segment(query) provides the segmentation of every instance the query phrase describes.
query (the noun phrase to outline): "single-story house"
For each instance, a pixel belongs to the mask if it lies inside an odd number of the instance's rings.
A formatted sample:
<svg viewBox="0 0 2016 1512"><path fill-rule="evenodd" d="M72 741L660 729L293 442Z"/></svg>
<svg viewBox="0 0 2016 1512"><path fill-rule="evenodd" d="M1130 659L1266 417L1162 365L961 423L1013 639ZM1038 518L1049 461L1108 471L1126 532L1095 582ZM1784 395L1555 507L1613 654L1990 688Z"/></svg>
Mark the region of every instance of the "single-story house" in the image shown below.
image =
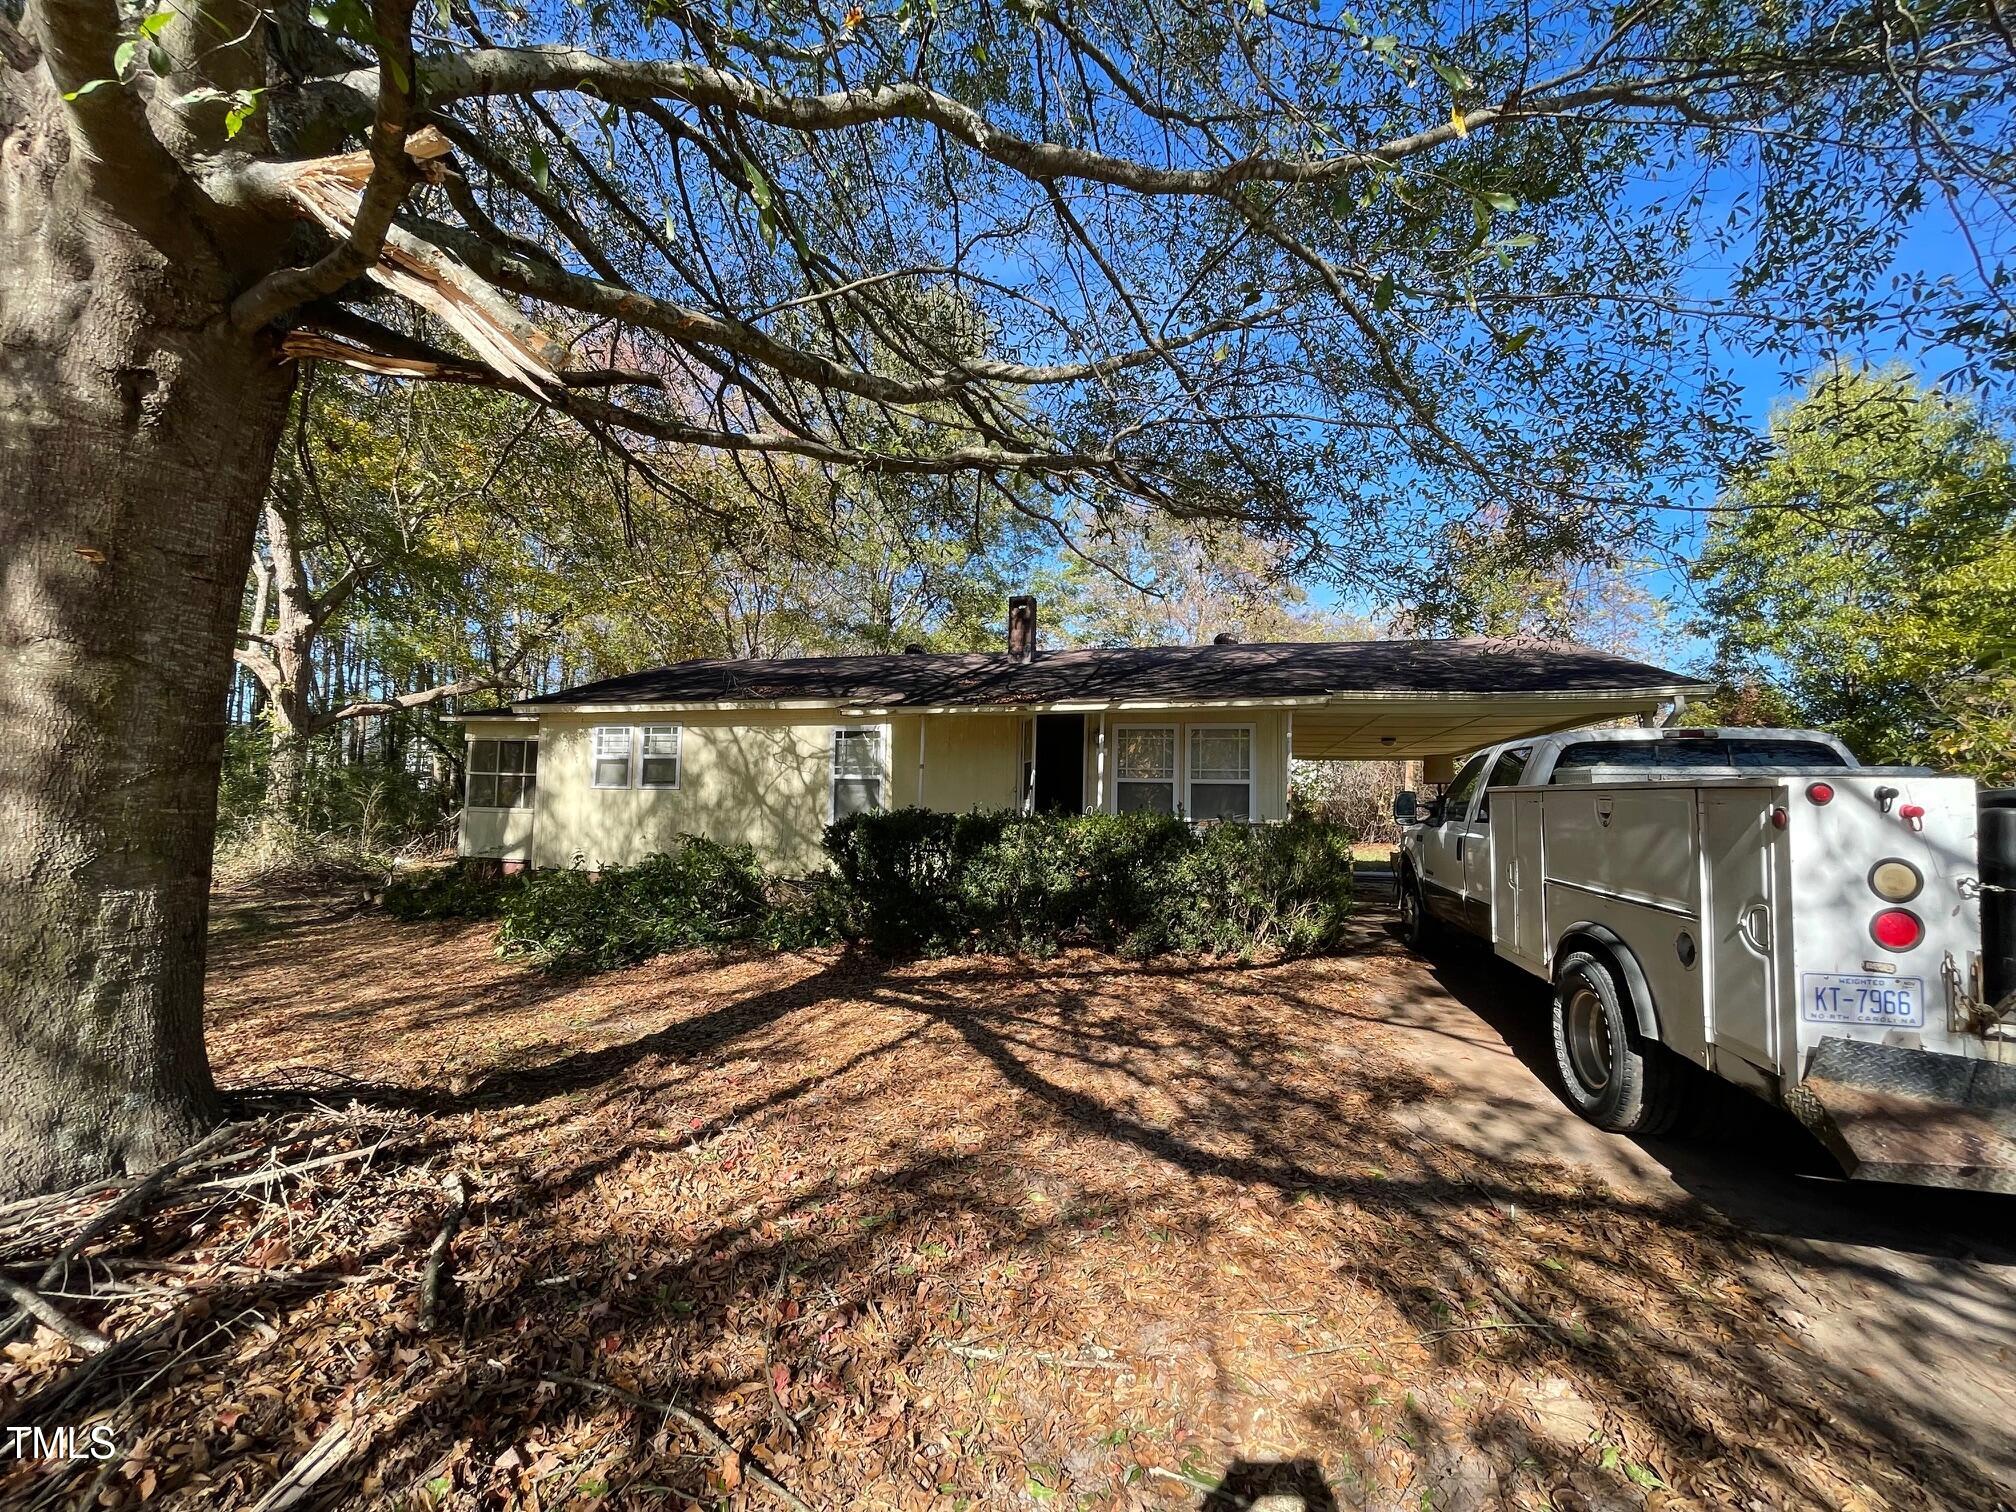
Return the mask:
<svg viewBox="0 0 2016 1512"><path fill-rule="evenodd" d="M918 806L945 811L1009 807L1070 811L1156 810L1202 819L1269 821L1286 817L1289 760L1430 758L1430 770L1486 743L1655 711L1704 687L1691 678L1577 644L1523 640L1377 640L1307 643L1036 650L1033 602L1012 600L1008 648L999 653L862 655L758 660L696 660L590 683L465 718L468 760L459 852L522 867L633 863L681 832L751 843L765 864L787 872L819 866L824 826L855 809Z"/></svg>

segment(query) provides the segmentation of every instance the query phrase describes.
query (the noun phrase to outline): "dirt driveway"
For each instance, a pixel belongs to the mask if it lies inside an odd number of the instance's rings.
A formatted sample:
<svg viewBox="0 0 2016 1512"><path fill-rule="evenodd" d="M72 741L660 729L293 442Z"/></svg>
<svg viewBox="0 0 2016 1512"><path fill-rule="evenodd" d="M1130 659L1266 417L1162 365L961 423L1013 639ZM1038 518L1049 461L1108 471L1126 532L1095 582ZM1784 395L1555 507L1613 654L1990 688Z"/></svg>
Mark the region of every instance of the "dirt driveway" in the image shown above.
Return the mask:
<svg viewBox="0 0 2016 1512"><path fill-rule="evenodd" d="M286 1198L204 1210L200 1231L152 1234L122 1264L133 1293L93 1322L121 1338L161 1305L150 1268L202 1285L204 1325L151 1324L182 1352L123 1408L138 1444L99 1491L100 1505L249 1506L320 1445L329 1457L308 1506L451 1508L717 1505L843 1507L1995 1507L2009 1476L2016 1326L2008 1202L1825 1186L1799 1173L1803 1147L1785 1130L1714 1148L1639 1146L1584 1129L1534 1074L1536 1001L1474 958L1432 967L1405 955L1371 912L1352 955L1273 965L971 959L894 966L837 952L727 960L689 956L571 983L493 959L483 927L391 925L379 915L311 902L221 910L213 964L211 1045L223 1080L269 1117L301 1120ZM415 1310L448 1178L469 1192L443 1324L423 1334ZM44 1336L0 1359L0 1394L17 1401L59 1366ZM0 1471L0 1502L28 1485Z"/></svg>

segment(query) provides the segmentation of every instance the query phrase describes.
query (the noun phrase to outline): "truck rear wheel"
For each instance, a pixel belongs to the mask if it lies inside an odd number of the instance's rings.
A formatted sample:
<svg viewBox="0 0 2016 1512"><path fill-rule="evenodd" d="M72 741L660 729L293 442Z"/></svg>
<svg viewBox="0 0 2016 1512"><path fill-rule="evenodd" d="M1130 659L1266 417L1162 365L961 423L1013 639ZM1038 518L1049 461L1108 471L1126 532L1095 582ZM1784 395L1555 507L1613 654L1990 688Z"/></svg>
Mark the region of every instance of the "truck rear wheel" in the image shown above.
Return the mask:
<svg viewBox="0 0 2016 1512"><path fill-rule="evenodd" d="M1652 1135L1669 1131L1683 1112L1684 1092L1679 1079L1684 1070L1659 1044L1642 1038L1615 963L1594 951L1577 951L1567 956L1556 971L1552 1019L1557 1068L1571 1105L1594 1125L1613 1132Z"/></svg>

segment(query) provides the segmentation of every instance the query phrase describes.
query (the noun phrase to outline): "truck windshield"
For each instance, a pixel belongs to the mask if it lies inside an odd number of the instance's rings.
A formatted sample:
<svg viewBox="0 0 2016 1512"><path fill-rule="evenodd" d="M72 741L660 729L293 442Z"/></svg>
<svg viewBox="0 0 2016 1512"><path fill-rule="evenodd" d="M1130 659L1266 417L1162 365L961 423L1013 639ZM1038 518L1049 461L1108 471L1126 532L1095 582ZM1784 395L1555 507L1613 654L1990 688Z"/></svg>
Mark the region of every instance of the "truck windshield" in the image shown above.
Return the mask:
<svg viewBox="0 0 2016 1512"><path fill-rule="evenodd" d="M1765 738L1737 739L1676 739L1578 742L1562 749L1556 762L1554 772L1599 766L1664 771L1681 771L1720 768L1755 769L1782 766L1844 768L1849 764L1836 749L1816 741Z"/></svg>

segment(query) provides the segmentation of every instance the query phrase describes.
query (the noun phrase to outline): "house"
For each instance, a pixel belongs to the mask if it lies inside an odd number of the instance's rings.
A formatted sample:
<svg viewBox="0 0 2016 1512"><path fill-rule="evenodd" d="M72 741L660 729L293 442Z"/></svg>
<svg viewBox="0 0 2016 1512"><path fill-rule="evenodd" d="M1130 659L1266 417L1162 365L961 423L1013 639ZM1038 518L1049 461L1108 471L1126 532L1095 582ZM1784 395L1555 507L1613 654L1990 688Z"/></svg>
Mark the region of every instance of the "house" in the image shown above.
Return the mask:
<svg viewBox="0 0 2016 1512"><path fill-rule="evenodd" d="M495 713L467 715L467 794L460 827L460 854L540 867L633 863L683 832L752 844L765 864L787 872L820 866L825 825L854 810L915 805L942 811L1013 807L1065 812L1151 810L1204 819L1267 821L1286 817L1289 759L1429 759L1433 765L1495 741L1655 711L1703 687L1685 676L1571 643L1484 639L1245 644L1223 637L1207 646L1037 650L1034 601L1011 599L1008 648L993 654L903 654L684 662L527 699Z"/></svg>

